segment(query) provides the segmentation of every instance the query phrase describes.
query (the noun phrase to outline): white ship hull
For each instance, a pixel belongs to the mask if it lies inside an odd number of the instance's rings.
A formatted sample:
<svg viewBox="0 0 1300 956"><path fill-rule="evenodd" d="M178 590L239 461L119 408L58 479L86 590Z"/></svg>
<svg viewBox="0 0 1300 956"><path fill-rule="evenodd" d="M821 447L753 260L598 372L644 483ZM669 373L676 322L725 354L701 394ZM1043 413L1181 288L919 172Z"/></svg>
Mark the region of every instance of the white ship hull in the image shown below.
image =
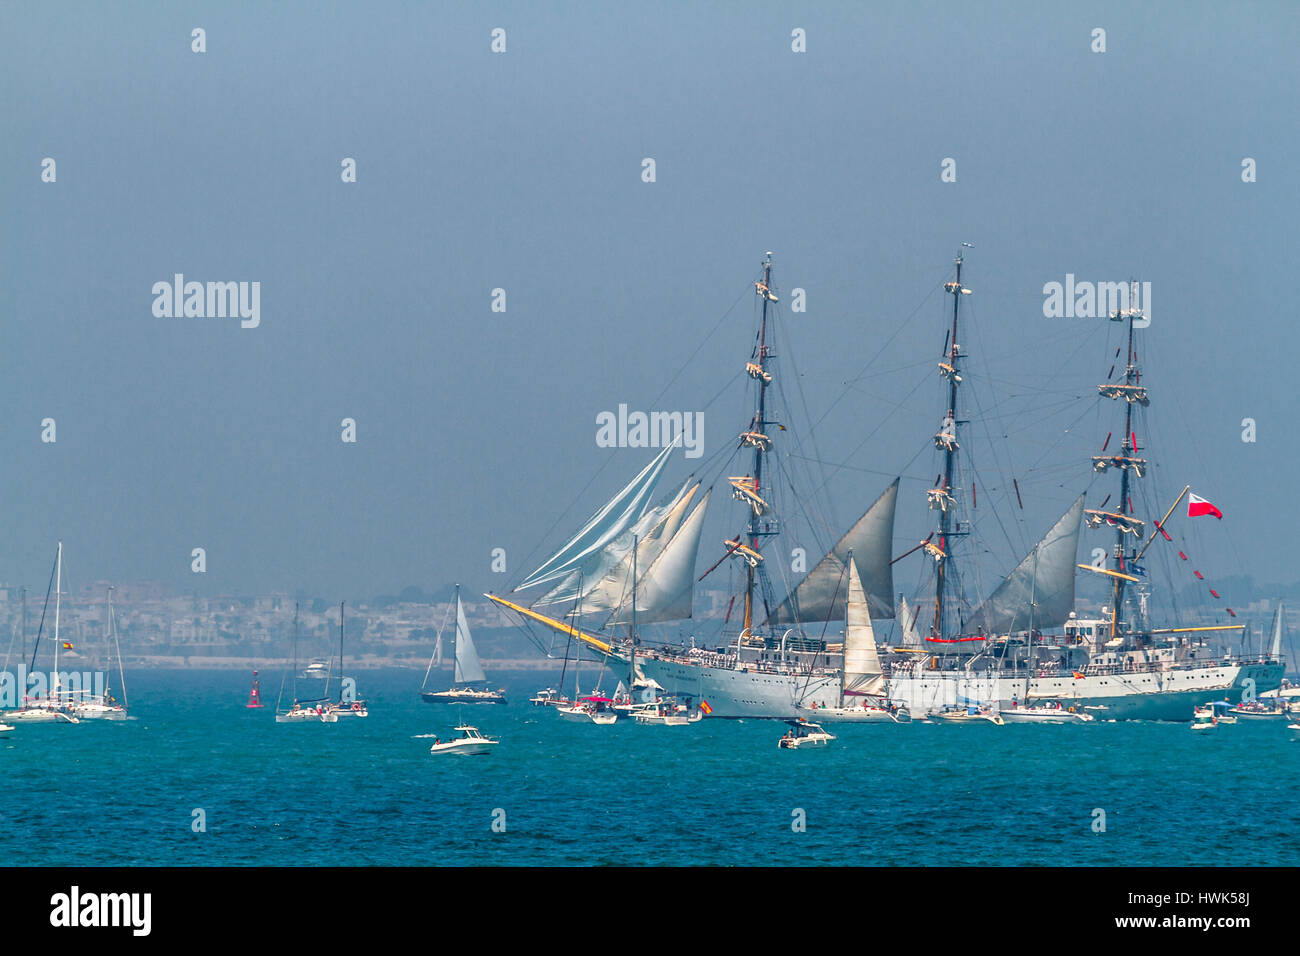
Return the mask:
<svg viewBox="0 0 1300 956"><path fill-rule="evenodd" d="M1137 719L1188 722L1195 706L1214 698L1239 697L1247 679L1253 680L1256 693L1278 687L1282 676L1282 664L1207 662L1202 666L1162 671L1040 678L970 675L960 672L927 672L922 675L891 678L889 685L889 699L908 706L914 715L934 712L949 706L972 703L1008 708L1013 701L1054 700L1105 721Z"/></svg>
<svg viewBox="0 0 1300 956"><path fill-rule="evenodd" d="M810 705L833 707L839 704L840 680L838 676L781 674L750 669L739 670L637 656L637 667L644 675L660 684L667 695L709 703L709 718L767 718L790 719L808 716Z"/></svg>

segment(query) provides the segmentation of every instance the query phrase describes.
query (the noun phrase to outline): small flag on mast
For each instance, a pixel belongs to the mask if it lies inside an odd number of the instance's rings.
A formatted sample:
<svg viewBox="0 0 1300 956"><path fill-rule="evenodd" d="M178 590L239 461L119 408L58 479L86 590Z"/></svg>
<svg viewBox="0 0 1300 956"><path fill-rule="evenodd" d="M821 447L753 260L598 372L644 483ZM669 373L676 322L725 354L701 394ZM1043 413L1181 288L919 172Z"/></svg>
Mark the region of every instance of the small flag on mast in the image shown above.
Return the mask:
<svg viewBox="0 0 1300 956"><path fill-rule="evenodd" d="M1189 492L1188 503L1188 517L1195 517L1207 515L1211 515L1218 519L1222 519L1223 516L1221 511L1209 501Z"/></svg>
<svg viewBox="0 0 1300 956"><path fill-rule="evenodd" d="M66 650L71 650L75 646L70 642L66 642L62 642L62 648Z"/></svg>

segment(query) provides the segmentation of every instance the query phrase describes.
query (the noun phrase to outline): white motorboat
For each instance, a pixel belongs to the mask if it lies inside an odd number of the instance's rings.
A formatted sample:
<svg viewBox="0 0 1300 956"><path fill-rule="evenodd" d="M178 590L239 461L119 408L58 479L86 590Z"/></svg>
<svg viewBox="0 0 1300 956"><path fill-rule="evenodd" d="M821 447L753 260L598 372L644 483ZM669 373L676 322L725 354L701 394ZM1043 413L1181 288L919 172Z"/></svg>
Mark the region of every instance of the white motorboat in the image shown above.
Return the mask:
<svg viewBox="0 0 1300 956"><path fill-rule="evenodd" d="M697 710L692 714L686 706L676 702L675 698L665 698L656 701L634 705L631 712L636 723L646 725L683 726L702 720L703 714Z"/></svg>
<svg viewBox="0 0 1300 956"><path fill-rule="evenodd" d="M987 722L998 725L1004 725L1003 718L986 706L970 706L964 707L950 708L929 714L928 719L932 721L946 723L970 723Z"/></svg>
<svg viewBox="0 0 1300 956"><path fill-rule="evenodd" d="M1000 710L999 715L1004 722L1023 723L1056 724L1090 722L1096 719L1091 715L1077 711L1073 708L1063 708L1059 703L1049 704L1043 703L1024 706L1016 705L1009 708L1005 707Z"/></svg>
<svg viewBox="0 0 1300 956"><path fill-rule="evenodd" d="M1218 724L1235 724L1238 718L1232 714L1232 704L1227 700L1212 701L1209 705L1212 709Z"/></svg>
<svg viewBox="0 0 1300 956"><path fill-rule="evenodd" d="M1201 731L1213 729L1217 726L1218 720L1212 706L1207 705L1195 707L1193 718L1191 725L1191 729L1195 731Z"/></svg>
<svg viewBox="0 0 1300 956"><path fill-rule="evenodd" d="M530 704L537 706L557 706L569 704L568 698L563 695L554 688L547 688L538 692L534 697L530 698Z"/></svg>
<svg viewBox="0 0 1300 956"><path fill-rule="evenodd" d="M435 738L434 744L430 748L431 755L445 754L476 755L491 753L491 747L497 745L499 741L484 735L475 727L463 724L454 728L461 736L445 742Z"/></svg>
<svg viewBox="0 0 1300 956"><path fill-rule="evenodd" d="M836 738L817 723L810 722L802 718L787 721L791 728L778 742L778 748L783 749L796 749L806 746L814 747L827 745Z"/></svg>
<svg viewBox="0 0 1300 956"><path fill-rule="evenodd" d="M12 725L0 723L0 736L6 736L10 733L15 729Z"/></svg>
<svg viewBox="0 0 1300 956"><path fill-rule="evenodd" d="M1288 724L1288 730L1290 730L1294 738L1300 739L1300 723L1295 724Z"/></svg>
<svg viewBox="0 0 1300 956"><path fill-rule="evenodd" d="M330 667L328 662L324 659L316 658L298 674L302 679L309 680L323 680L328 679L330 672Z"/></svg>

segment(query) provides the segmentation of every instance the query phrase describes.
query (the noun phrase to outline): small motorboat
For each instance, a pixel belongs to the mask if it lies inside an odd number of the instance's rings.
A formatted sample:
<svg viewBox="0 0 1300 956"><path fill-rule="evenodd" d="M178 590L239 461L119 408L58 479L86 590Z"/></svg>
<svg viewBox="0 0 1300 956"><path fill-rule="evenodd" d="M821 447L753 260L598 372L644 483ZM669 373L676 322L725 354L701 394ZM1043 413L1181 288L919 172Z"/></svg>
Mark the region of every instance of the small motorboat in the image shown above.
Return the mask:
<svg viewBox="0 0 1300 956"><path fill-rule="evenodd" d="M1260 719L1283 718L1288 717L1288 710L1286 700L1278 698L1273 698L1266 701L1258 698L1250 701L1243 701L1228 711L1229 714L1237 718L1250 719Z"/></svg>
<svg viewBox="0 0 1300 956"><path fill-rule="evenodd" d="M3 723L0 723L0 736L6 736L14 730L15 728L11 725Z"/></svg>
<svg viewBox="0 0 1300 956"><path fill-rule="evenodd" d="M1231 713L1232 705L1229 700L1212 701L1209 705L1212 709L1215 717L1218 724L1235 724L1238 718Z"/></svg>
<svg viewBox="0 0 1300 956"><path fill-rule="evenodd" d="M666 697L654 701L636 705L631 709L631 713L637 723L648 725L683 726L702 720L703 714L697 710L692 714L687 706L677 702L676 698Z"/></svg>
<svg viewBox="0 0 1300 956"><path fill-rule="evenodd" d="M461 736L444 742L435 737L434 743L430 748L430 755L446 754L477 755L491 753L491 747L497 745L499 741L484 735L475 727L463 724L454 728Z"/></svg>
<svg viewBox="0 0 1300 956"><path fill-rule="evenodd" d="M1293 738L1300 740L1300 723L1296 723L1294 724L1289 724L1288 729L1292 734Z"/></svg>
<svg viewBox="0 0 1300 956"><path fill-rule="evenodd" d="M566 705L570 703L567 697L563 696L560 692L553 688L547 688L540 691L528 701L534 706L555 706Z"/></svg>
<svg viewBox="0 0 1300 956"><path fill-rule="evenodd" d="M778 748L783 749L798 749L805 746L826 746L836 738L825 730L821 725L801 718L787 721L791 728L778 742Z"/></svg>
<svg viewBox="0 0 1300 956"><path fill-rule="evenodd" d="M1025 706L1017 704L1009 708L1002 708L998 714L1004 722L1021 723L1054 724L1089 722L1096 720L1092 715L1074 711L1073 707L1065 708L1058 702L1044 703Z"/></svg>
<svg viewBox="0 0 1300 956"><path fill-rule="evenodd" d="M1195 707L1191 725L1191 729L1195 731L1200 731L1214 729L1219 723L1212 706L1207 705Z"/></svg>
<svg viewBox="0 0 1300 956"><path fill-rule="evenodd" d="M987 722L998 725L1004 725L1003 718L986 706L969 706L950 708L929 714L928 719L933 721L945 723L970 723Z"/></svg>

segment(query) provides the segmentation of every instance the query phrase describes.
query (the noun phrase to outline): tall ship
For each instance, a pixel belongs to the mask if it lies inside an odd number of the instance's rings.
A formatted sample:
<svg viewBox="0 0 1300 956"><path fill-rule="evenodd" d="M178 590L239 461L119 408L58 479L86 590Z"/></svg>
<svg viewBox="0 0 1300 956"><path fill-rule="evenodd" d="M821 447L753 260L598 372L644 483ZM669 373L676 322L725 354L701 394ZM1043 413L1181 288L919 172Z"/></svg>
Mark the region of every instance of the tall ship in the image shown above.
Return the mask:
<svg viewBox="0 0 1300 956"><path fill-rule="evenodd" d="M713 489L692 476L659 501L654 499L657 482L674 445L670 444L507 597L489 594L488 598L518 614L528 626L539 624L595 650L611 669L627 672L630 686L650 688L700 706L711 717L760 717L798 719L814 707L839 708L843 700L843 644L826 638L843 630L848 604L851 560L856 566L872 617L893 618L891 556L897 479L882 492L833 547L778 602L765 551L783 527L773 502L798 498L784 483L777 491L779 470L770 460L778 435L789 427L774 418L768 396L775 383L773 340L779 301L769 252L754 283L756 330L745 370L753 411L717 473L716 485L725 481L739 514L742 532L723 541L718 558L703 574L695 575L705 513ZM691 619L695 584L729 563L735 586L719 642L710 647L643 643L636 626ZM530 599L521 594L544 585L549 589Z"/></svg>
<svg viewBox="0 0 1300 956"><path fill-rule="evenodd" d="M1148 475L1134 414L1151 404L1134 348L1134 331L1143 315L1135 300L1109 317L1125 326L1127 356L1121 381L1100 385L1099 396L1124 403L1124 440L1092 460L1096 473L1118 472L1118 504L1087 509L1083 493L1065 502L1061 514L981 603L970 600L983 575L975 562L988 548L973 541L976 492L960 398L967 352L962 343L962 302L973 292L962 283L965 245L943 290L954 298L939 369L944 391L943 413L933 443L939 471L925 498L935 524L926 539L896 557L892 548L899 479L887 486L821 559L778 600L772 577L785 577L785 566L767 559L784 551L770 542L783 531L777 503L798 509L806 504L783 481L787 467L771 458L788 428L771 409L770 390L779 386L772 344L780 308L769 252L757 281L754 343L745 370L754 410L717 475L741 510L742 531L724 541L721 556L699 575L694 574L704 511L712 488L690 509L701 484L693 476L658 502L653 495L671 448L665 449L508 596L486 595L524 620L593 648L613 669L625 669L630 683L699 702L711 717L796 719L815 709L832 714L862 706L845 694L877 692L884 711L907 709L914 717L964 707L989 708L1048 704L1103 719L1189 720L1195 702L1278 687L1284 667L1268 655L1250 659L1219 652L1208 642L1213 632L1240 631L1240 625L1153 626L1141 558L1161 538L1178 501L1151 527L1134 513L1132 483ZM645 644L634 626L691 619L694 586L728 563L735 587L720 636L710 646ZM860 674L872 651L846 651L841 634L870 633L870 623L898 617L897 640ZM1080 565L1077 546L1084 525L1115 531L1114 545L1104 565ZM895 604L893 565L917 553L925 566L923 592ZM1076 575L1104 577L1111 594L1100 615L1076 606ZM846 618L852 577L857 577L868 603L855 628Z"/></svg>
<svg viewBox="0 0 1300 956"><path fill-rule="evenodd" d="M957 257L955 278L944 287L954 296L952 323L940 372L946 380L947 407L935 442L943 461L937 486L927 492L931 507L939 511L935 531L924 547L934 560L932 622L921 652L891 665L889 697L918 713L966 703L999 708L1049 702L1102 719L1189 720L1196 706L1212 699L1269 691L1280 685L1284 667L1276 652L1247 658L1213 648L1209 640L1215 632L1242 631L1238 624L1153 627L1144 557L1153 544L1173 542L1166 525L1189 490L1186 486L1162 517L1149 526L1133 506L1134 485L1151 472L1139 435L1141 415L1151 404L1135 345L1135 331L1145 316L1134 295L1108 318L1124 325L1125 361L1122 380L1113 381L1115 368L1098 390L1100 398L1121 402L1124 414L1120 440L1112 447L1113 431L1091 462L1095 473L1117 472L1116 503L1108 510L1111 494L1096 508L1085 509L1080 496L983 603L967 614L946 585L955 577L957 545L969 534L969 523L958 519L968 491L958 485L959 387L961 383L960 302L970 291L961 284L961 256ZM1109 603L1097 614L1075 609L1075 579L1079 572L1102 577L1109 587ZM1113 530L1114 540L1103 563L1077 563L1080 521L1090 529Z"/></svg>

